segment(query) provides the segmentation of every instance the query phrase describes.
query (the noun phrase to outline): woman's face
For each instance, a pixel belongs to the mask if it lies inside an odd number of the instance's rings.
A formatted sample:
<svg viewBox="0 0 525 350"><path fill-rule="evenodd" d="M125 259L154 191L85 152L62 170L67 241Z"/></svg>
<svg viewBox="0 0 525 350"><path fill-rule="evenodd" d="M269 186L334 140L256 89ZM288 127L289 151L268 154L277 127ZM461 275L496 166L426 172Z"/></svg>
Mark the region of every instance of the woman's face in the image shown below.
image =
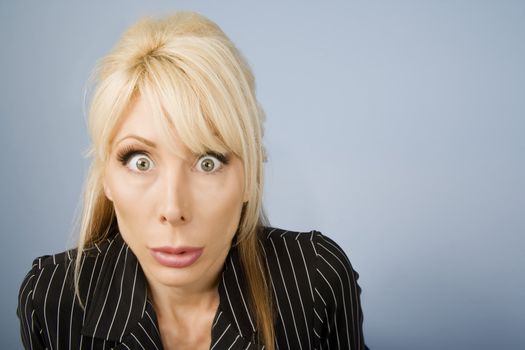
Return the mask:
<svg viewBox="0 0 525 350"><path fill-rule="evenodd" d="M238 226L242 207L244 178L242 161L235 156L214 154L194 155L179 140L175 140L177 151L172 153L157 134L151 114L143 100L139 97L129 106L119 126L111 148L110 159L104 173L104 190L107 198L113 202L121 235L138 259L150 284L182 288L191 291L201 290L215 283L230 248L232 239ZM176 250L183 247L182 254Z"/></svg>

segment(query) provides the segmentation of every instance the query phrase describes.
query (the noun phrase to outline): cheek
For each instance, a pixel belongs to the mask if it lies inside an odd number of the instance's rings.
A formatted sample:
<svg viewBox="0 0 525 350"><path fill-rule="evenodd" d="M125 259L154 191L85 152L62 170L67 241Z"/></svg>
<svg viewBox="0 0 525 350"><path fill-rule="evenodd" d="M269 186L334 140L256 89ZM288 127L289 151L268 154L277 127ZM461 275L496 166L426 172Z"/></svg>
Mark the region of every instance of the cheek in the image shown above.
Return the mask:
<svg viewBox="0 0 525 350"><path fill-rule="evenodd" d="M121 174L118 172L112 174L107 179L107 185L111 193L113 203L117 217L120 226L129 226L129 223L140 221L147 211L143 185L138 183L128 176Z"/></svg>
<svg viewBox="0 0 525 350"><path fill-rule="evenodd" d="M193 215L197 222L206 223L209 225L215 225L222 224L221 226L227 225L238 220L242 206L242 202L240 196L234 196L230 193L219 193L214 196L203 196L206 197L198 201L197 209Z"/></svg>
<svg viewBox="0 0 525 350"><path fill-rule="evenodd" d="M206 190L203 188L194 187L193 196L195 200L193 208L193 217L196 223L210 225L215 227L228 228L232 228L236 229L238 224L243 203L242 182L242 177L239 177L238 174L233 173L210 186L206 186Z"/></svg>

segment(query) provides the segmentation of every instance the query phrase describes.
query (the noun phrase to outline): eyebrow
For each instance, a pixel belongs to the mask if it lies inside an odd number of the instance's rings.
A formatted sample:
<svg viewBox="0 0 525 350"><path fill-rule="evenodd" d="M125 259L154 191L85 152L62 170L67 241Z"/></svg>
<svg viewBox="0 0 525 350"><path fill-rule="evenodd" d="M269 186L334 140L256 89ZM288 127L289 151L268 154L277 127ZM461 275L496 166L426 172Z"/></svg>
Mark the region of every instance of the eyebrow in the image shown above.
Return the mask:
<svg viewBox="0 0 525 350"><path fill-rule="evenodd" d="M135 139L143 143L152 148L156 148L156 144L153 142L147 139L137 135L131 134L133 135L128 135L123 137L115 143L115 146L122 142L122 141L126 139L131 138Z"/></svg>

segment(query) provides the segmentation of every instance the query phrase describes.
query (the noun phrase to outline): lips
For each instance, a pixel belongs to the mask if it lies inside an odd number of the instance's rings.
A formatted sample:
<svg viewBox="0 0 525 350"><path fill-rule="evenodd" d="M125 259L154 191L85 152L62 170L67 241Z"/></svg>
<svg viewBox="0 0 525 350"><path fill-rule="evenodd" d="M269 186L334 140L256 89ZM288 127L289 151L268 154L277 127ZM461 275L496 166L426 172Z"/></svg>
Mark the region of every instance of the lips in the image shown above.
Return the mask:
<svg viewBox="0 0 525 350"><path fill-rule="evenodd" d="M190 266L197 261L202 254L204 248L188 247L157 247L150 250L152 255L158 263L162 265L167 267L178 268L184 268Z"/></svg>

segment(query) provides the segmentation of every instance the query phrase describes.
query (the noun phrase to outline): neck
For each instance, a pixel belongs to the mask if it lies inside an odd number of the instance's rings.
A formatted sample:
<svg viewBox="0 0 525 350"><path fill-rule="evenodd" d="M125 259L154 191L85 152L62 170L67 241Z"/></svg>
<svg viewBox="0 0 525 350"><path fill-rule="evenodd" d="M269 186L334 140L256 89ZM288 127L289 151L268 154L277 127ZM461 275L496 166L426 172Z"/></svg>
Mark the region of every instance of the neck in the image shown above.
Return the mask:
<svg viewBox="0 0 525 350"><path fill-rule="evenodd" d="M158 318L169 322L190 321L197 315L208 314L212 314L212 318L218 308L220 299L219 292L219 286L225 266L227 257L232 247L228 245L223 251L221 255L195 280L191 283L185 284L180 284L176 286L162 283L144 270L147 283L149 298L152 303Z"/></svg>
<svg viewBox="0 0 525 350"><path fill-rule="evenodd" d="M219 304L219 285L226 258L228 252L226 251L223 258L218 260L200 277L196 283L189 285L176 287L163 284L150 278L146 275L148 282L148 291L149 295L158 317L167 320L177 321L186 319L186 321L194 315L205 313L212 313L214 314Z"/></svg>
<svg viewBox="0 0 525 350"><path fill-rule="evenodd" d="M220 274L216 279L208 285L204 285L199 288L186 289L182 288L175 288L154 284L149 284L149 291L153 305L159 318L168 319L178 319L187 318L188 316L197 312L214 312L219 304L219 293L218 289Z"/></svg>
<svg viewBox="0 0 525 350"><path fill-rule="evenodd" d="M214 317L218 309L220 299L218 289L220 275L213 282L200 288L194 288L190 290L150 284L149 289L156 315L164 349L173 349L180 346L184 348L195 348L196 344L204 344L203 348L209 348L211 340L211 330Z"/></svg>

